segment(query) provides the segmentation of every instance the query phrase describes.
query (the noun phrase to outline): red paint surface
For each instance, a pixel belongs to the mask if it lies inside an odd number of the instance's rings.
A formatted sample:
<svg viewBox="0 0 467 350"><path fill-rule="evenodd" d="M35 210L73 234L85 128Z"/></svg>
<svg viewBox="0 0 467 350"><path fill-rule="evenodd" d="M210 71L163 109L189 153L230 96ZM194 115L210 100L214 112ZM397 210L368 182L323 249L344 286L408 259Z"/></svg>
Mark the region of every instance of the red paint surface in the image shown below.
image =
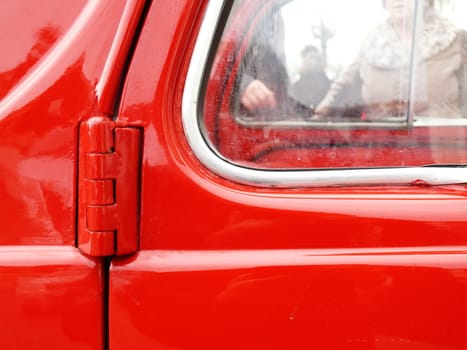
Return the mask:
<svg viewBox="0 0 467 350"><path fill-rule="evenodd" d="M96 117L80 124L78 204L78 246L83 253L93 256L127 255L137 251L138 239L139 168L141 135L139 130L135 128L127 128L113 122L109 119Z"/></svg>
<svg viewBox="0 0 467 350"><path fill-rule="evenodd" d="M197 160L188 146L181 124L181 100L188 64L206 2L162 0L153 2L132 60L119 113L119 122L144 127L139 255L114 260L110 274L110 348L211 349L285 349L289 348L378 349L466 349L466 300L467 192L464 186L307 189L263 189L235 184L211 173ZM3 232L0 236L0 345L4 348L41 348L94 349L104 347L103 262L86 258L74 249L77 147L78 124L94 115L107 116L113 113L123 69L142 7L142 1L101 1L75 2L64 17L57 17L65 5L62 1L49 0L34 11L10 17L2 10L1 30L24 27L25 41L11 47L11 55L2 62L2 97L0 104L0 209ZM57 31L40 31L51 23L57 23ZM32 62L29 56L37 41L39 45ZM268 163L282 160L269 154ZM9 0L1 6L17 6Z"/></svg>
<svg viewBox="0 0 467 350"><path fill-rule="evenodd" d="M127 54L142 6L143 1L77 1L70 4L55 0L48 0L43 2L30 1L22 2L2 1L2 18L0 27L2 35L2 55L6 56L0 76L0 85L6 89L0 102L0 204L0 216L4 233L0 235L0 245L45 244L75 244L75 173L77 158L77 128L80 121L94 115L112 113L121 76L120 70L127 58ZM40 46L35 62L29 61L30 50L35 50L35 44ZM22 33L15 39L16 32Z"/></svg>
<svg viewBox="0 0 467 350"><path fill-rule="evenodd" d="M199 9L190 2L180 1L160 1L149 13L129 71L119 115L119 121L143 125L145 129L143 150L141 220L141 249L262 249L375 247L467 245L465 214L467 210L467 192L463 186L427 187L404 186L398 187L368 187L313 189L262 189L241 185L225 180L210 172L200 164L188 146L181 124L181 99L192 48L197 32L191 27L200 20ZM166 18L166 13L171 13L175 20L162 27L158 24Z"/></svg>
<svg viewBox="0 0 467 350"><path fill-rule="evenodd" d="M0 68L0 347L6 349L103 349L105 340L104 317L104 275L103 261L86 259L75 247L77 144L78 124L93 115L107 115L113 113L124 66L144 1L136 0L82 0L72 1L52 0L36 1L32 0L18 1L5 0L0 3L0 48L2 55Z"/></svg>
<svg viewBox="0 0 467 350"><path fill-rule="evenodd" d="M129 70L119 114L119 121L145 126L141 192L141 224L140 253L134 257L114 260L110 276L110 343L112 348L205 349L287 349L291 348L354 349L459 349L467 347L465 312L467 224L465 219L467 190L462 186L426 187L409 186L312 189L260 189L230 182L212 173L199 163L187 144L181 122L181 102L186 74L203 7L188 1L161 1L151 8Z"/></svg>
<svg viewBox="0 0 467 350"><path fill-rule="evenodd" d="M103 264L85 257L76 249L71 247L33 246L17 247L0 247L0 348L5 349L101 349L104 343L103 316Z"/></svg>
<svg viewBox="0 0 467 350"><path fill-rule="evenodd" d="M452 248L437 248L429 250L418 248L406 249L300 250L255 251L146 251L131 259L115 261L111 269L110 302L111 329L110 336L112 349L138 348L143 349L290 349L417 349L464 349L467 345L467 335L465 331L467 304L465 297L467 290L466 247Z"/></svg>

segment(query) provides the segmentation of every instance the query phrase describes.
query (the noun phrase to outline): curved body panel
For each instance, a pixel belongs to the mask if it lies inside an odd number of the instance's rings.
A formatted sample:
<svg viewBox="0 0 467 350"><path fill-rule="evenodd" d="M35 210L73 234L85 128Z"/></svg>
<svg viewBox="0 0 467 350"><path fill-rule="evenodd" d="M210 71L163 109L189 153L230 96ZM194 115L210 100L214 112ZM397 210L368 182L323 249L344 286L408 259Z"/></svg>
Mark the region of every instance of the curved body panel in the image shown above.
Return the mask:
<svg viewBox="0 0 467 350"><path fill-rule="evenodd" d="M373 249L321 250L203 251L144 251L134 258L114 262L111 271L110 298L111 322L110 338L112 348L203 349L306 349L317 347L321 349L464 349L467 345L465 330L467 305L464 297L467 290L466 247L453 248Z"/></svg>
<svg viewBox="0 0 467 350"><path fill-rule="evenodd" d="M1 310L0 325L1 330L0 347L7 349L49 349L56 348L79 349L98 349L104 346L103 311L103 263L84 257L77 249L70 247L44 246L40 247L23 246L19 247L0 247L0 306Z"/></svg>
<svg viewBox="0 0 467 350"><path fill-rule="evenodd" d="M182 102L188 70L201 20L214 21L218 18L204 18L205 3L160 0L150 10L128 74L118 118L121 122L145 126L142 161L140 251L136 256L113 260L110 271L109 312L110 342L112 348L205 349L417 349L461 349L467 346L465 334L467 304L464 300L466 263L467 225L465 220L467 192L463 185L430 186L422 180L400 186L343 186L335 188L310 188L299 186L262 188L238 183L213 172L202 164L191 149L182 124ZM269 174L280 182L283 172L277 171ZM163 22L169 12L175 20Z"/></svg>
<svg viewBox="0 0 467 350"><path fill-rule="evenodd" d="M5 50L13 68L0 74L1 85L9 88L0 101L0 185L2 230L9 234L0 234L0 245L47 244L74 245L75 237L75 178L76 174L78 122L95 115L109 115L113 112L122 72L142 8L143 1L108 1L94 0L75 2L70 6L62 1L48 0L36 9L37 2L16 3L10 7L19 9L17 15L6 17L0 28L18 28L24 25L24 33L29 35L18 50ZM27 45L30 41L37 60L29 62ZM24 60L28 62L28 69L21 68ZM16 77L8 80L8 75Z"/></svg>
<svg viewBox="0 0 467 350"><path fill-rule="evenodd" d="M124 70L144 2L139 0L13 1L7 0L0 3L0 48L3 56L0 65L0 279L0 347L7 349L101 349L105 347L105 312L106 284L105 261L85 257L76 247L76 187L78 128L80 122L94 115L108 116L113 114Z"/></svg>

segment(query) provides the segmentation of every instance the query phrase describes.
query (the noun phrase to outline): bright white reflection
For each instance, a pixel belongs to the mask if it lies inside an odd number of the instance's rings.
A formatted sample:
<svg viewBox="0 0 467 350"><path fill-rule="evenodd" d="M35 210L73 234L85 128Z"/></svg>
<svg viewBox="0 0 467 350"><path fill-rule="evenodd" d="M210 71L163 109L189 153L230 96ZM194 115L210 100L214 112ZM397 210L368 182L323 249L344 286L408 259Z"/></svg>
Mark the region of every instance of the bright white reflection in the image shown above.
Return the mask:
<svg viewBox="0 0 467 350"><path fill-rule="evenodd" d="M295 0L283 7L282 12L286 29L285 44L287 55L287 63L289 72L292 76L297 73L300 63L300 52L305 45L312 45L320 48L326 44L328 53L327 72L330 78L334 78L340 71L342 66L350 64L357 55L362 39L369 30L374 27L384 19L384 13L381 2L373 0L360 0L356 1L340 0L313 1L305 0ZM327 28L332 37L328 40L320 38L321 28ZM362 17L362 8L365 12L365 20L355 20Z"/></svg>
<svg viewBox="0 0 467 350"><path fill-rule="evenodd" d="M323 0L319 1L301 0L295 0L281 8L285 26L285 50L287 54L287 68L291 77L297 74L301 63L300 52L305 45L312 45L322 49L322 44L326 45L327 57L327 73L330 78L335 78L341 71L343 66L350 64L357 54L361 43L366 34L386 17L381 1L371 0L357 0L353 1L343 0ZM467 10L467 0L435 0L434 6L442 16L449 19L457 26L467 30L467 24L465 17ZM329 30L332 37L328 40L320 38L321 28L325 28Z"/></svg>

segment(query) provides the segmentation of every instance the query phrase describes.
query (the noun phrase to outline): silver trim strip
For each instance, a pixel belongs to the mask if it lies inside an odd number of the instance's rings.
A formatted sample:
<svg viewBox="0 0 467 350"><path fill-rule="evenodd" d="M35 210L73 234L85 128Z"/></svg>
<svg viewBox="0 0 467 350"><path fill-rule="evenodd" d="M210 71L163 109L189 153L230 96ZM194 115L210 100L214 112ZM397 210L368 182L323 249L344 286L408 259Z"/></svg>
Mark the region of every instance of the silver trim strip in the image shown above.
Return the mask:
<svg viewBox="0 0 467 350"><path fill-rule="evenodd" d="M394 130L399 129L407 129L409 126L405 118L393 119L370 121L358 121L314 120L289 120L267 121L259 121L252 118L241 116L236 116L235 121L242 126L254 128L262 127L287 128L304 128L337 129L356 129L363 128L367 129L378 128L389 128ZM440 127L467 126L467 118L440 118L417 116L412 123L412 126L417 128L422 127L431 127L435 126Z"/></svg>
<svg viewBox="0 0 467 350"><path fill-rule="evenodd" d="M215 173L227 179L244 184L266 187L278 187L282 188L363 185L388 185L422 183L429 185L438 185L467 183L467 167L447 167L425 168L421 167L403 168L398 168L326 170L260 170L242 167L231 163L217 155L207 144L201 133L201 129L198 123L198 103L204 70L208 57L210 47L223 6L223 0L211 0L208 5L191 60L184 90L182 105L182 119L186 137L196 156L205 166Z"/></svg>
<svg viewBox="0 0 467 350"><path fill-rule="evenodd" d="M368 129L374 128L407 129L408 125L405 119L401 120L389 121L343 121L325 120L321 121L315 120L289 120L267 121L259 121L254 119L250 119L247 117L237 116L235 119L236 123L243 126L252 128L265 127L282 129L285 128L297 128L304 129L317 128L330 130L334 129L338 130L344 128L348 130L361 128Z"/></svg>

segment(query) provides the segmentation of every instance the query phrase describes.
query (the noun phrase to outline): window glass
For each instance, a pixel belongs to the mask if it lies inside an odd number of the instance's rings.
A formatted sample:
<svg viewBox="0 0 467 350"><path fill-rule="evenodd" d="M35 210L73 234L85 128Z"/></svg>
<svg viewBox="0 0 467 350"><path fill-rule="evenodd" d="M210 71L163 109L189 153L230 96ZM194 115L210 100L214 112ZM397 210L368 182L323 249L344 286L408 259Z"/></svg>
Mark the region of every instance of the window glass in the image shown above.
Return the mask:
<svg viewBox="0 0 467 350"><path fill-rule="evenodd" d="M223 158L246 167L273 169L387 167L437 165L465 165L467 161L467 75L465 71L467 43L467 2L463 0L356 0L244 0L234 2L215 51L202 102L201 124L210 146Z"/></svg>

